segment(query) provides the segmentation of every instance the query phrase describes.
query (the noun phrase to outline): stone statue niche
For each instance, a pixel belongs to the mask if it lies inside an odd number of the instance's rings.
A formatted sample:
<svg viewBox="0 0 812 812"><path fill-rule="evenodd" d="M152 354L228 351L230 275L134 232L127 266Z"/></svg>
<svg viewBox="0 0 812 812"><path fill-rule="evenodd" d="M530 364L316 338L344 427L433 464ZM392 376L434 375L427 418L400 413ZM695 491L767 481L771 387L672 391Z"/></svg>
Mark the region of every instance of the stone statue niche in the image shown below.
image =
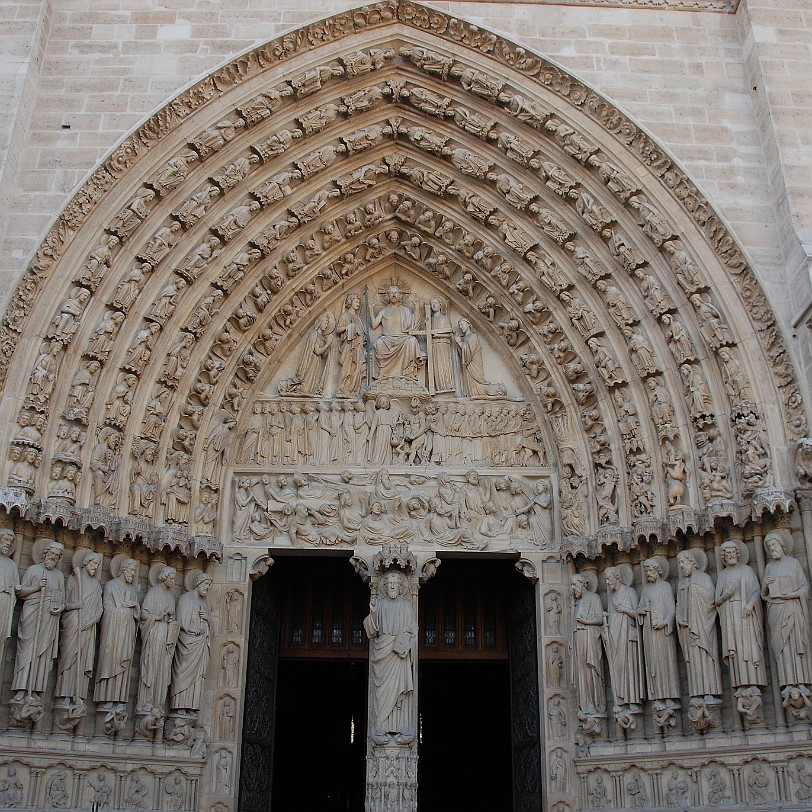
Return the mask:
<svg viewBox="0 0 812 812"><path fill-rule="evenodd" d="M436 395L484 400L504 398L508 395L507 385L490 379L492 372L497 375L501 367L485 346L470 319L450 312L448 301L419 280L406 281L400 276L392 276L349 292L339 307L318 313L294 352L290 367L275 386L280 397L356 399L381 395L425 398Z"/></svg>

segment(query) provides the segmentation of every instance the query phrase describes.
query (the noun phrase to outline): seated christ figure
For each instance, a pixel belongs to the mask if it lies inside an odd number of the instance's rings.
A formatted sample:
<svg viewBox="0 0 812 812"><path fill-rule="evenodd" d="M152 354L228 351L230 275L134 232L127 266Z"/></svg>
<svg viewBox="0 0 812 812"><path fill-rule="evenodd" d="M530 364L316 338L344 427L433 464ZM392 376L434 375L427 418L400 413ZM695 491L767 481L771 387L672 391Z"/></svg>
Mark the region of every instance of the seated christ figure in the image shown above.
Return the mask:
<svg viewBox="0 0 812 812"><path fill-rule="evenodd" d="M410 308L401 303L402 293L396 285L392 285L386 290L387 303L374 317L371 324L372 328L381 327L382 333L374 342L374 349L378 372L377 377L404 377L416 379L420 362L420 354L417 338L409 333L414 323L414 313Z"/></svg>

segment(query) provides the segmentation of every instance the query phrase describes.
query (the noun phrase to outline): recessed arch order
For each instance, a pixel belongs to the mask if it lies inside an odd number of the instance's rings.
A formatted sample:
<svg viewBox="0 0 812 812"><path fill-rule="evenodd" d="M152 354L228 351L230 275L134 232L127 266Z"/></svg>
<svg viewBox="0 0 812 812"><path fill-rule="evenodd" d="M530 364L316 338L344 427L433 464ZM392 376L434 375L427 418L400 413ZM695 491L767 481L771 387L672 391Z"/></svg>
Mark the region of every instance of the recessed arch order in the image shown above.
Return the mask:
<svg viewBox="0 0 812 812"><path fill-rule="evenodd" d="M478 27L410 2L384 2L328 18L243 54L173 99L116 148L68 204L21 279L2 324L6 484L51 517L85 509L104 525L104 515L130 517L132 528L162 527L179 538L224 533L189 507L216 498L216 478L228 455L209 452L211 437L244 428L252 398L268 387L319 313L383 274L413 273L469 317L533 412L548 464L557 473L565 549L588 552L598 543L661 532L788 506L791 494L790 446L805 434L805 407L777 325L748 261L710 205L666 152L613 105L549 61ZM179 508L160 501L165 470L183 476L191 500ZM572 499L577 489L588 489L588 500Z"/></svg>

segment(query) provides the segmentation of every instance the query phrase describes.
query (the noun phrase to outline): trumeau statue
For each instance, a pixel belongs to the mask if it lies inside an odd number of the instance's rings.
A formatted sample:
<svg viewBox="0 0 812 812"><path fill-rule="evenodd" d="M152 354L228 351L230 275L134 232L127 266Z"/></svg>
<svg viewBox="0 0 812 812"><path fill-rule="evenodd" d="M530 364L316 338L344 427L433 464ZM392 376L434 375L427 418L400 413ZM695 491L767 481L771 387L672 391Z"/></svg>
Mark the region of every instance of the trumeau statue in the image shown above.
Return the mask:
<svg viewBox="0 0 812 812"><path fill-rule="evenodd" d="M369 614L364 621L364 628L371 641L370 663L373 692L372 723L372 737L376 744L410 745L415 736L414 678L412 652L417 636L417 622L409 595L408 581L405 575L395 570L390 570L380 577L381 595L372 597Z"/></svg>

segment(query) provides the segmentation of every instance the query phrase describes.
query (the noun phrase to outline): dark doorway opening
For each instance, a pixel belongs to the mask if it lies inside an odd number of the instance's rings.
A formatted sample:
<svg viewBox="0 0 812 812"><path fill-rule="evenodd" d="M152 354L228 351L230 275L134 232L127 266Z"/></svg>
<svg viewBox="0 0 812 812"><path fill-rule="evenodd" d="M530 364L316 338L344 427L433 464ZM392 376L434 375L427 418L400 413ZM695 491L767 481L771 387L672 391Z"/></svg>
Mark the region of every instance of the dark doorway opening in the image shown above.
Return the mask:
<svg viewBox="0 0 812 812"><path fill-rule="evenodd" d="M279 662L272 798L271 809L275 812L361 812L364 802L367 692L367 662L351 660L283 660Z"/></svg>
<svg viewBox="0 0 812 812"><path fill-rule="evenodd" d="M420 669L420 704L421 728L419 770L419 809L423 812L444 812L448 810L486 810L490 812L509 812L513 809L511 751L510 675L508 662L440 661L422 663Z"/></svg>
<svg viewBox="0 0 812 812"><path fill-rule="evenodd" d="M345 556L279 555L272 569L254 584L251 611L240 781L239 812L362 812L364 799L368 680L368 644L362 625L369 604L369 589L350 567Z"/></svg>
<svg viewBox="0 0 812 812"><path fill-rule="evenodd" d="M511 719L511 675L509 625L511 591L524 586L511 561L444 558L436 576L424 586L420 596L420 654L419 697L420 728L418 793L420 812L444 812L449 809L486 809L490 812L510 812L514 809Z"/></svg>

